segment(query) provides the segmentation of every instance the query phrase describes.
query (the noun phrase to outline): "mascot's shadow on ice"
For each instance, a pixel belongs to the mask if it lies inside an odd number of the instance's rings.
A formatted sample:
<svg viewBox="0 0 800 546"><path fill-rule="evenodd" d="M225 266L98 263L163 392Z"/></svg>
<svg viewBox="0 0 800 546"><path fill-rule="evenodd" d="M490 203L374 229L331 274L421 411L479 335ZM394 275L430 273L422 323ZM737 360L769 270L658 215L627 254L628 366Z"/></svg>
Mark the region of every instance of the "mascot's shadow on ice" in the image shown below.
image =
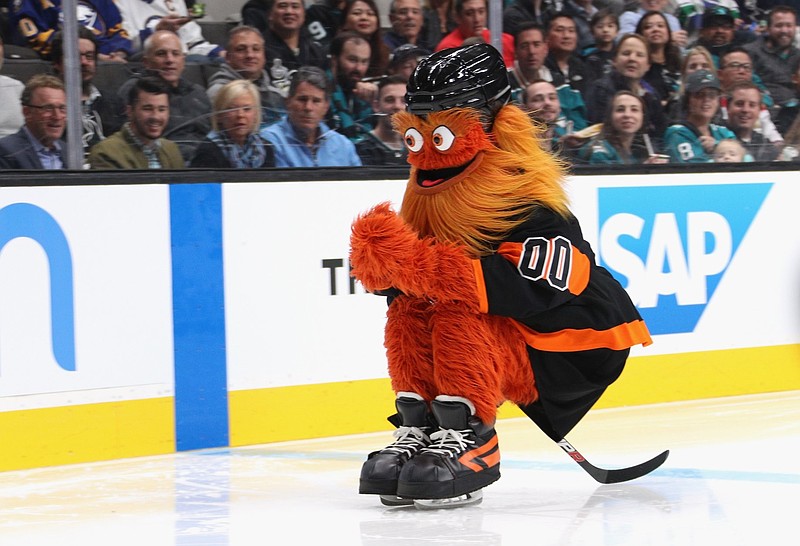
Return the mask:
<svg viewBox="0 0 800 546"><path fill-rule="evenodd" d="M351 272L367 290L390 297L385 336L390 379L396 395L395 441L384 449L370 454L361 471L360 493L380 495L384 504L415 504L419 507L456 506L480 501L480 489L500 478L498 440L494 427L497 407L506 400L514 402L550 437L559 442L580 420L622 371L631 346L651 343L649 332L624 289L607 271L595 264L595 257L567 203L563 187L564 165L539 146L538 129L524 111L508 103L511 90L501 55L487 43L437 52L420 62L407 85L407 111L396 114L393 121L409 149L410 177L399 215L383 203L358 218L351 227Z"/></svg>

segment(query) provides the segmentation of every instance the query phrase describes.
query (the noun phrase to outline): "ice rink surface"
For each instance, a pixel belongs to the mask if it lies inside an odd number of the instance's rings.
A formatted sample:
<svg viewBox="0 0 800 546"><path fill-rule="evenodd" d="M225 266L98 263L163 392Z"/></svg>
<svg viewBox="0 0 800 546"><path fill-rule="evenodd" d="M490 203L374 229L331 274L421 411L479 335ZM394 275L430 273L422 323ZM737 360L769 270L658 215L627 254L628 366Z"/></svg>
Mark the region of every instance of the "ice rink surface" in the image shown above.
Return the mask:
<svg viewBox="0 0 800 546"><path fill-rule="evenodd" d="M116 461L0 473L0 546L126 546L355 545L371 546L452 545L604 545L656 546L800 544L800 391L592 411L567 438L594 465L609 468L637 464L668 448L672 453L664 466L649 476L625 484L599 485L527 419L504 419L497 424L502 456L502 479L485 489L483 504L464 508L429 511L381 506L376 497L357 494L359 469L367 453L392 441L389 432L330 439L200 451Z"/></svg>

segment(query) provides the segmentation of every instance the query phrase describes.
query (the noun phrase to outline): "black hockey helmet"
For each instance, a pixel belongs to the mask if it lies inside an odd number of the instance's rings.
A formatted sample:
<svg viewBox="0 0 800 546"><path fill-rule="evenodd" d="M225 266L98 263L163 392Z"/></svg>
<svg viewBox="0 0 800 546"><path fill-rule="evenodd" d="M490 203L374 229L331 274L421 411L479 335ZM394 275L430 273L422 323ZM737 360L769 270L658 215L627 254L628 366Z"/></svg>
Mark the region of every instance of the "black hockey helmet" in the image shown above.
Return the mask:
<svg viewBox="0 0 800 546"><path fill-rule="evenodd" d="M438 111L459 107L475 108L487 114L492 115L510 100L511 90L506 66L500 53L496 48L488 44L481 43L464 47L448 49L435 53L421 60L411 76L407 85L406 103L408 112L417 115L423 115Z"/></svg>

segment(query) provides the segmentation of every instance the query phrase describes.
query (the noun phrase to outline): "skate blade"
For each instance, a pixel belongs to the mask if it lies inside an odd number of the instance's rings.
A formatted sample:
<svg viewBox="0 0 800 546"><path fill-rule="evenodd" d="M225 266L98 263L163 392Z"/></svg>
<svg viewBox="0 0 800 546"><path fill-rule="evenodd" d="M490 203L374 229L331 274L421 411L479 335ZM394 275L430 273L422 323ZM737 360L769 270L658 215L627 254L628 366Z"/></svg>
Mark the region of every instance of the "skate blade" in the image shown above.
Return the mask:
<svg viewBox="0 0 800 546"><path fill-rule="evenodd" d="M440 499L416 499L413 501L415 508L422 510L448 509L480 504L483 498L482 491L480 490L469 493L457 497Z"/></svg>
<svg viewBox="0 0 800 546"><path fill-rule="evenodd" d="M410 506L414 504L413 499L398 497L394 495L380 495L380 500L383 505L392 507L401 506Z"/></svg>

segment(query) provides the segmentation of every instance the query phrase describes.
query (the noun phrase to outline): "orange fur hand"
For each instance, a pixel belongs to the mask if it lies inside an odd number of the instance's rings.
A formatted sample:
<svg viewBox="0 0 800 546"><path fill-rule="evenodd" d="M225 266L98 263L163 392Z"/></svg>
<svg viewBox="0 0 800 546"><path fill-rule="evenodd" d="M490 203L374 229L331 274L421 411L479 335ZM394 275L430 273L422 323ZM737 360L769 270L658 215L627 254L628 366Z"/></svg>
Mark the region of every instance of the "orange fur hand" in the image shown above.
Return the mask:
<svg viewBox="0 0 800 546"><path fill-rule="evenodd" d="M471 260L461 247L448 243L440 243L430 238L422 240L386 203L382 203L358 218L352 225L350 261L353 276L359 280L367 290L376 291L394 287L409 295L445 302L461 301L467 303L477 312L478 300Z"/></svg>

